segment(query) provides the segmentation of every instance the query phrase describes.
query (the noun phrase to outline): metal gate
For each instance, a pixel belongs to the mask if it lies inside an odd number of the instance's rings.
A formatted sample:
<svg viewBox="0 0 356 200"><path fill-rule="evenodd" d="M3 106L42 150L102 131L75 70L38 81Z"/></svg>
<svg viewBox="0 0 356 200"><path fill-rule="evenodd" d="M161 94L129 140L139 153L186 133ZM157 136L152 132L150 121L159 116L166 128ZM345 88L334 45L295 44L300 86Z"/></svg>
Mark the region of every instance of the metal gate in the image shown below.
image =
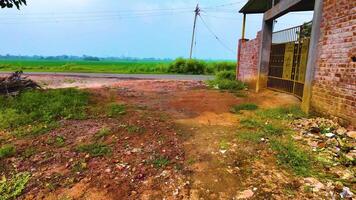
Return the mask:
<svg viewBox="0 0 356 200"><path fill-rule="evenodd" d="M268 79L267 85L269 88L293 94L301 99L303 96L306 68L307 64L311 30L311 22L303 25L275 32L273 34L271 50Z"/></svg>

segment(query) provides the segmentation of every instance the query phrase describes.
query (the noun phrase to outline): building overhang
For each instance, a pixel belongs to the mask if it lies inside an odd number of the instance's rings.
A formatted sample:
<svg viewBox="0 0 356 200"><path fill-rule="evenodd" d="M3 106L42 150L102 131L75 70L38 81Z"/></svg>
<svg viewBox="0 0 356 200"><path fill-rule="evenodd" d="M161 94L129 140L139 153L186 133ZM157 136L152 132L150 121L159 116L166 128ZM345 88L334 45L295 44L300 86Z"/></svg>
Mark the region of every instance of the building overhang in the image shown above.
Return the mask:
<svg viewBox="0 0 356 200"><path fill-rule="evenodd" d="M288 11L290 12L305 11L310 11L314 10L314 8L315 0L249 0L243 7L239 12L245 14L255 14L264 13L271 9L273 6L272 7L273 1L275 6L274 7L278 6L278 4L282 4L286 2L283 1L287 1L291 2L296 1L295 5L291 7Z"/></svg>

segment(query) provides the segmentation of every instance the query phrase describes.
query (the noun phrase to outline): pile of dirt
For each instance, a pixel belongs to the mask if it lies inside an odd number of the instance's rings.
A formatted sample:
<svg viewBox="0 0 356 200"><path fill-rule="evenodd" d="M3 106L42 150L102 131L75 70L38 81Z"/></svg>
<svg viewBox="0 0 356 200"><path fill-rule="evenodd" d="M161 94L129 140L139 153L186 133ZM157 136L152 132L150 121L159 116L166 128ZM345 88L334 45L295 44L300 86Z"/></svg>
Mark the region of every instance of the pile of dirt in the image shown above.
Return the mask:
<svg viewBox="0 0 356 200"><path fill-rule="evenodd" d="M1 78L0 79L0 95L15 95L20 92L27 89L39 89L40 87L37 83L29 79L26 79L28 78L23 76L22 77L23 73L22 71L18 71L7 77Z"/></svg>

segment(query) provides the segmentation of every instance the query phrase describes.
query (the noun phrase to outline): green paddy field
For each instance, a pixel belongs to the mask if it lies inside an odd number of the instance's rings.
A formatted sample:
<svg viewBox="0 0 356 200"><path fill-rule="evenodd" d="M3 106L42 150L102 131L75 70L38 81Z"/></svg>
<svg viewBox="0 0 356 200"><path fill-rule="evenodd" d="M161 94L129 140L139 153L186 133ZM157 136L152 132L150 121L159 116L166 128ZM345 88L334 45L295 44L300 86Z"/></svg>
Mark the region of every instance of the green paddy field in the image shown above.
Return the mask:
<svg viewBox="0 0 356 200"><path fill-rule="evenodd" d="M170 70L176 61L120 61L110 61L106 60L100 61L86 61L80 60L76 61L60 60L39 60L33 59L13 60L5 59L0 61L0 72L11 72L20 70L26 72L70 72L93 73L113 73L136 74L174 74L177 72ZM199 62L199 66L204 68L203 73L199 72L199 74L212 74L222 70L232 70L236 67L236 62L224 61L195 61Z"/></svg>

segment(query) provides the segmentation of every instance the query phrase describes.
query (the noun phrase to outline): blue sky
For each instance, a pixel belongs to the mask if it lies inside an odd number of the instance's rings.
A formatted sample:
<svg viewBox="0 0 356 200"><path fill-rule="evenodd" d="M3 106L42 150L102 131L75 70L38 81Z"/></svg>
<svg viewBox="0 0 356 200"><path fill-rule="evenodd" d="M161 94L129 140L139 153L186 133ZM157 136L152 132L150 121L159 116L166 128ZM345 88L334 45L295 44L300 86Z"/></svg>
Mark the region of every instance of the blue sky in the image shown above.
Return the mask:
<svg viewBox="0 0 356 200"><path fill-rule="evenodd" d="M165 58L187 57L189 53L193 20L193 11L198 1L195 0L68 0L28 0L28 6L24 7L19 11L15 9L2 9L0 21L1 27L0 33L1 41L0 54L29 55L83 55L83 54L103 57L112 56L150 57ZM194 57L201 59L236 59L237 40L241 37L242 15L237 12L248 0L200 0L199 3L203 10L202 17L207 25L219 38L223 44L219 43L199 18L197 25L196 46L194 50ZM312 12L292 13L279 19L275 28L277 30L301 24L312 19ZM261 15L248 15L247 20L246 38L254 38L257 31L261 29Z"/></svg>

